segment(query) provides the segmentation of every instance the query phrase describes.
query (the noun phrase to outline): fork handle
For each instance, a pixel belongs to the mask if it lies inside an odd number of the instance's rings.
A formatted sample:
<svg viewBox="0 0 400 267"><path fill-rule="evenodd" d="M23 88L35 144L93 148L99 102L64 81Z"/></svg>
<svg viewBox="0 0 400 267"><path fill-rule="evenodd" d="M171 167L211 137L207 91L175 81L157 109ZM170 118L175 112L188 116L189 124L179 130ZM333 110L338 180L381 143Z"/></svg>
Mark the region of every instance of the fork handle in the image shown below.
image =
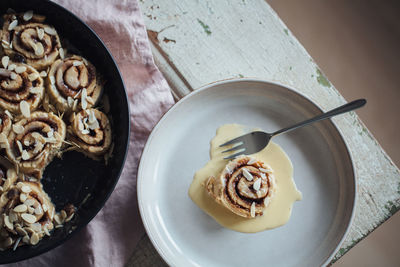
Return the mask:
<svg viewBox="0 0 400 267"><path fill-rule="evenodd" d="M358 99L327 112L319 115L313 118L303 121L292 126L287 127L277 131L272 134L272 136L275 136L280 134L286 132L299 128L312 123L332 117L340 114L348 112L361 107L365 105L367 101L364 99Z"/></svg>

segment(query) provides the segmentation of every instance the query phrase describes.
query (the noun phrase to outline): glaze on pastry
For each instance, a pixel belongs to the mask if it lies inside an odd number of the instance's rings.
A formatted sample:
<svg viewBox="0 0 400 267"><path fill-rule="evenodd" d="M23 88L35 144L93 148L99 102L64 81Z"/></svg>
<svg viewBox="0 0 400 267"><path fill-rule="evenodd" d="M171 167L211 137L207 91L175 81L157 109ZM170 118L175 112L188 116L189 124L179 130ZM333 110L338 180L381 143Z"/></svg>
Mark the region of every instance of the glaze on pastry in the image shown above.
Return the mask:
<svg viewBox="0 0 400 267"><path fill-rule="evenodd" d="M241 156L229 162L225 167L218 178L212 176L207 180L206 187L209 194L219 203L237 215L247 218L252 218L263 215L263 211L268 204L274 193L275 185L273 173L270 167L263 162L247 156Z"/></svg>

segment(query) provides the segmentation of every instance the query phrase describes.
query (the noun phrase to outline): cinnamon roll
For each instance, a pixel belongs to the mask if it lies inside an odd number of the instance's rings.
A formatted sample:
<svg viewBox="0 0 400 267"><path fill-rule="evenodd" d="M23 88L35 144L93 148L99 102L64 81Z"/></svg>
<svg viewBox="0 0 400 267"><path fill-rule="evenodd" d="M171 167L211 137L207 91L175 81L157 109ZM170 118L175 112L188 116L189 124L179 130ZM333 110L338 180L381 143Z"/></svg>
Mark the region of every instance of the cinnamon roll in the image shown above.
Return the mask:
<svg viewBox="0 0 400 267"><path fill-rule="evenodd" d="M31 175L37 178L41 178L44 169L57 153L61 147L66 135L66 126L62 119L52 113L48 113L40 111L36 111L27 118L24 118L14 124L13 128L8 137L8 146L6 149L7 157L14 162L22 173Z"/></svg>
<svg viewBox="0 0 400 267"><path fill-rule="evenodd" d="M100 96L102 90L102 86L96 76L96 70L94 66L84 58L75 55L64 59L60 59L53 63L47 77L47 90L50 97L57 109L64 112L67 111L78 111L82 109L90 108L96 104Z"/></svg>
<svg viewBox="0 0 400 267"><path fill-rule="evenodd" d="M24 244L36 245L45 235L50 235L50 232L54 227L53 221L55 216L55 209L48 196L43 190L39 183L32 182L28 182L20 182L1 194L0 201L0 210L1 214L0 223L0 249L15 248Z"/></svg>
<svg viewBox="0 0 400 267"><path fill-rule="evenodd" d="M29 114L29 112L37 109L43 97L44 91L43 80L35 69L26 64L20 63L7 62L8 69L0 69L0 107L15 114Z"/></svg>
<svg viewBox="0 0 400 267"><path fill-rule="evenodd" d="M79 150L94 156L103 155L107 152L110 147L111 143L112 136L110 123L106 115L102 112L98 110L94 109L86 109L88 110L83 110L78 113L74 113L71 117L71 124L69 127L70 139L77 145Z"/></svg>
<svg viewBox="0 0 400 267"><path fill-rule="evenodd" d="M209 178L206 183L206 188L210 196L212 196L217 202L236 214L243 217L250 218L263 215L263 211L273 196L275 189L274 177L271 169L263 162L247 156L241 156L229 162L221 173L218 178L212 177Z"/></svg>
<svg viewBox="0 0 400 267"><path fill-rule="evenodd" d="M51 26L43 24L45 17L34 14L20 13L22 14L8 14L4 15L4 21L1 39L5 54L20 62L25 62L38 70L44 70L49 66L59 57L61 46L59 37L56 30Z"/></svg>

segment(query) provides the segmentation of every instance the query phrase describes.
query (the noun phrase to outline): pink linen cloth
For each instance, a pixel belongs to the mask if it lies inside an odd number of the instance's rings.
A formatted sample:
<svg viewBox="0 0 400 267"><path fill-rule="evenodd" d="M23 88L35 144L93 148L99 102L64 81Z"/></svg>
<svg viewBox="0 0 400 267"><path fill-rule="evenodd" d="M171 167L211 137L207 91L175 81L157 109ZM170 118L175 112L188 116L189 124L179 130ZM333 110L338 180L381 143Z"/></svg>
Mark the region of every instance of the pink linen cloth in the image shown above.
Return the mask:
<svg viewBox="0 0 400 267"><path fill-rule="evenodd" d="M121 266L125 265L138 242L145 232L139 213L136 192L136 180L138 163L144 145L150 132L160 118L174 102L168 85L154 63L146 31L137 1L132 0L55 0L60 4L75 14L88 24L100 37L110 50L118 64L123 76L130 104L131 133L128 153L123 172L113 193L102 209L88 225L64 244L55 249L34 258L10 265L15 266ZM63 29L58 29L61 34Z"/></svg>

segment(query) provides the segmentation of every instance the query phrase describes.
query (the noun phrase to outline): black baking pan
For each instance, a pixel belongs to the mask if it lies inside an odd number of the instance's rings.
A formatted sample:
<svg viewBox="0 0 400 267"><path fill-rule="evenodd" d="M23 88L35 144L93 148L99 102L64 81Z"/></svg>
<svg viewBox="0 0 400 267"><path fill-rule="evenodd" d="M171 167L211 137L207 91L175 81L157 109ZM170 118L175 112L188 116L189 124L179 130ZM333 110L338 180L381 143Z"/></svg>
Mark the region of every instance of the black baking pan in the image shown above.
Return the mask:
<svg viewBox="0 0 400 267"><path fill-rule="evenodd" d="M67 40L76 50L75 52L91 61L105 80L104 93L108 95L110 102L110 113L112 120L114 151L113 156L105 166L104 161L95 161L77 152L64 152L62 159L55 158L46 169L42 181L45 190L49 195L58 210L62 209L66 204L70 203L78 207L75 218L62 228L56 229L50 237L46 237L34 246L21 246L14 251L10 249L6 251L0 252L0 264L20 261L43 253L56 247L64 242L88 224L101 209L112 192L120 176L126 156L129 139L129 111L126 93L124 87L123 81L117 66L112 56L102 41L86 24L73 14L64 8L50 1L44 0L0 0L0 15L5 14L10 7L17 12L32 10L36 13L47 16L45 23L54 26L61 38Z"/></svg>

